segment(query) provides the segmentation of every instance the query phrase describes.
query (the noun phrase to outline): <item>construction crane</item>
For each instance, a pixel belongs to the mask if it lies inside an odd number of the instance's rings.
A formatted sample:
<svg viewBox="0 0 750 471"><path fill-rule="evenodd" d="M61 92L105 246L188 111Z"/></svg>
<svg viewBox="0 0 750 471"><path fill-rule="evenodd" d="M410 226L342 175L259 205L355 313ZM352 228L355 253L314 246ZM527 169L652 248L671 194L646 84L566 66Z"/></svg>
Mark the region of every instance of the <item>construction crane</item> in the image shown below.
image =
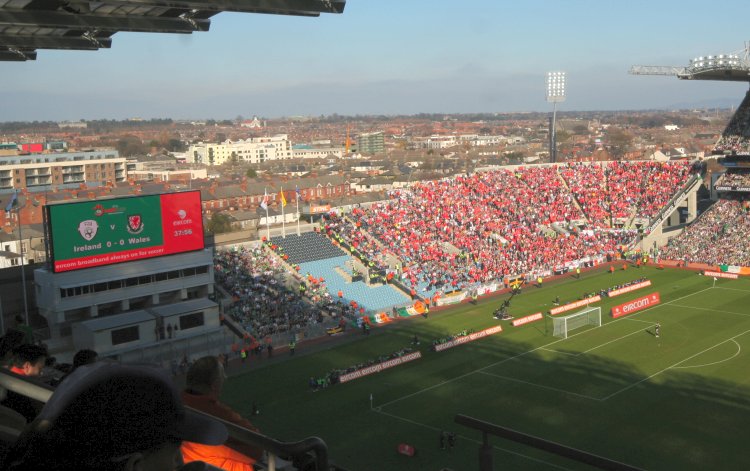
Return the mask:
<svg viewBox="0 0 750 471"><path fill-rule="evenodd" d="M735 53L700 56L690 60L689 65L685 67L673 66L657 66L635 65L628 72L633 75L650 75L675 76L682 80L706 80L729 81L750 82L750 40L745 45L744 50Z"/></svg>

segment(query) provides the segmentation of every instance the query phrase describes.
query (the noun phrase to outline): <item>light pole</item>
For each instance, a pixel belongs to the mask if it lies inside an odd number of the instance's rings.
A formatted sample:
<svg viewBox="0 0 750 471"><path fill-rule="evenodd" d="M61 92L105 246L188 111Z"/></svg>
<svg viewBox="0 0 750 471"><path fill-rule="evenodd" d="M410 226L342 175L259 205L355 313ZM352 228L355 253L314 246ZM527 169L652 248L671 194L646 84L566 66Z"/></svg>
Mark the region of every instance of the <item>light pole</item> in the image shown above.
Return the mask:
<svg viewBox="0 0 750 471"><path fill-rule="evenodd" d="M11 214L14 209L16 213L16 222L18 226L19 240L19 250L21 261L21 271L22 289L24 309L24 320L26 325L30 326L27 299L25 273L25 257L23 247L23 240L21 223L20 210L21 208L18 201L18 189L12 194L11 199L5 209L6 213Z"/></svg>
<svg viewBox="0 0 750 471"><path fill-rule="evenodd" d="M553 112L550 135L550 162L556 162L556 104L565 101L566 72L548 72L547 75L546 86L546 101L553 103Z"/></svg>

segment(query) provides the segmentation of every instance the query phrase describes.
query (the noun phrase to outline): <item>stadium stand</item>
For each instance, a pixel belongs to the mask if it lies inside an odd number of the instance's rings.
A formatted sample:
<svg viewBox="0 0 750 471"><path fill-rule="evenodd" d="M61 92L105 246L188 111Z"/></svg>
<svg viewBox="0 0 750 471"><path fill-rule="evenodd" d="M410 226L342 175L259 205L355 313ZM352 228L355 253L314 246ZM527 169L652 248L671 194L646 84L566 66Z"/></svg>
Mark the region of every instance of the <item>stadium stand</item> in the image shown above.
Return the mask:
<svg viewBox="0 0 750 471"><path fill-rule="evenodd" d="M345 253L339 248L332 245L327 239L317 232L307 232L300 235L275 236L270 239L271 244L275 245L282 248L282 253L288 256L287 261L291 264L300 264L308 262L341 256Z"/></svg>
<svg viewBox="0 0 750 471"><path fill-rule="evenodd" d="M366 231L401 260L400 278L407 285L426 297L512 276L543 270L554 270L557 266L607 254L614 254L635 241L635 231L612 227L613 218L652 217L689 178L691 168L688 162L618 162L614 163L549 167L505 169L416 184L411 190L395 190L390 193L390 199L353 212L349 216L360 231ZM550 226L566 225L571 236L558 235Z"/></svg>
<svg viewBox="0 0 750 471"><path fill-rule="evenodd" d="M741 103L723 132L722 135L714 147L713 154L731 154L750 155L750 90Z"/></svg>
<svg viewBox="0 0 750 471"><path fill-rule="evenodd" d="M262 248L249 248L240 246L227 250L218 250L215 256L215 272L217 282L232 296L233 302L226 313L237 322L251 335L257 338L288 332L302 331L312 326L323 323L326 319L327 303L323 298L313 299L316 294L313 290L303 295L287 286L287 271L277 259L265 253Z"/></svg>
<svg viewBox="0 0 750 471"><path fill-rule="evenodd" d="M561 173L591 223L600 227L615 227L613 219L632 217L651 218L659 211L689 178L691 167L687 161L665 163L653 162L610 162L603 164L591 164L573 163L561 169Z"/></svg>
<svg viewBox="0 0 750 471"><path fill-rule="evenodd" d="M712 265L727 265L750 266L750 247L747 240L750 235L750 213L746 203L738 199L722 199L714 204L678 236L670 240L668 244L661 250L659 256L664 259L692 262L700 262Z"/></svg>
<svg viewBox="0 0 750 471"><path fill-rule="evenodd" d="M735 188L739 187L746 188L750 188L750 169L728 169L715 183L715 187L731 187Z"/></svg>

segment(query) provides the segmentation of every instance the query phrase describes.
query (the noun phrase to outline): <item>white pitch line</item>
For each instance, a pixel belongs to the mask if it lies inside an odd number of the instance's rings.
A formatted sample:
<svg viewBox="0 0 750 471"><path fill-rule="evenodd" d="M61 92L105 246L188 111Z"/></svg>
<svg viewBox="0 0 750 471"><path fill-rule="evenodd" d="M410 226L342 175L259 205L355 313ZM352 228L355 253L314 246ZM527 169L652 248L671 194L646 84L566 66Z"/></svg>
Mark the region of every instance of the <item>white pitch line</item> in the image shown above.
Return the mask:
<svg viewBox="0 0 750 471"><path fill-rule="evenodd" d="M574 353L566 352L558 350L545 348L539 348L542 350L554 353L559 354L567 355L576 357L580 354L577 353Z"/></svg>
<svg viewBox="0 0 750 471"><path fill-rule="evenodd" d="M721 289L726 290L739 291L744 292L750 294L750 290L740 289L736 288L732 288L726 287L717 286L713 288L716 289Z"/></svg>
<svg viewBox="0 0 750 471"><path fill-rule="evenodd" d="M545 464L543 465L567 471L572 471L571 469L552 463L547 462L512 450L493 445L492 447L497 450L513 455L538 463ZM421 427L435 431L441 431L442 429L425 424L393 414L379 410L373 410L374 412ZM472 442L480 445L484 443L479 440L473 439L459 434L458 437L466 441Z"/></svg>
<svg viewBox="0 0 750 471"><path fill-rule="evenodd" d="M655 322L632 318L633 317L623 317L622 320L626 320L634 322L637 322L646 323L650 325L655 325Z"/></svg>
<svg viewBox="0 0 750 471"><path fill-rule="evenodd" d="M383 408L400 401L405 400L431 390L453 382L471 375L526 355L564 341L567 339L559 339L536 348L517 354L483 367L444 381L393 400L377 406ZM653 306L633 314L631 316L639 315L652 309L667 305L685 298L699 294L707 290L713 289L708 287L703 289L686 295L669 302ZM588 332L588 330L567 337L572 338L584 334ZM625 319L624 317L603 325L610 325Z"/></svg>
<svg viewBox="0 0 750 471"><path fill-rule="evenodd" d="M591 348L580 353L581 354L585 354L592 351L623 339L636 334L642 334L644 330L638 330L633 332L612 340Z"/></svg>
<svg viewBox="0 0 750 471"><path fill-rule="evenodd" d="M737 315L746 317L750 317L750 314L746 313L743 313L728 311L719 310L710 308L704 308L691 306L679 305L673 304L673 306L683 308L700 310L720 313Z"/></svg>
<svg viewBox="0 0 750 471"><path fill-rule="evenodd" d="M722 363L733 359L737 357L741 352L741 345L737 341L732 339L731 341L737 346L737 350L733 356L724 359L709 363L699 365L687 366L677 366L673 368L677 369L681 369L700 368L713 365Z"/></svg>
<svg viewBox="0 0 750 471"><path fill-rule="evenodd" d="M536 387L579 397L599 402L603 399L595 397L573 392L555 387L547 386L510 377L489 373L484 371L480 371L479 374L482 374L502 379L513 382L516 382Z"/></svg>
<svg viewBox="0 0 750 471"><path fill-rule="evenodd" d="M731 341L749 332L750 330L747 330L735 336L718 343L701 351L653 374L615 392L602 399L606 401L613 397L638 385L668 370L676 367L682 363L713 349L727 342Z"/></svg>

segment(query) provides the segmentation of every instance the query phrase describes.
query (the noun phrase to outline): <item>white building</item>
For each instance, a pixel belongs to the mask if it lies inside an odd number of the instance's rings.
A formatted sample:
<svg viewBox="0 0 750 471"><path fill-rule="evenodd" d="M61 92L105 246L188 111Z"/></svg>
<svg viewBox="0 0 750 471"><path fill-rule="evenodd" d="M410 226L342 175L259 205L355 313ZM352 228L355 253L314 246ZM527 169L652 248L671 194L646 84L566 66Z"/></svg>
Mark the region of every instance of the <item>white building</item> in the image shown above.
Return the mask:
<svg viewBox="0 0 750 471"><path fill-rule="evenodd" d="M220 165L231 162L257 164L272 160L294 159L291 143L286 134L280 134L275 136L251 138L235 141L228 140L221 143L200 143L191 145L188 150L187 157L187 163L199 163L209 165Z"/></svg>
<svg viewBox="0 0 750 471"><path fill-rule="evenodd" d="M34 271L34 282L39 313L47 320L50 331L50 339L46 341L51 352L59 358L68 359L75 351L86 348L95 350L102 356L120 360L163 363L183 355L193 358L200 355L226 352L233 337L220 325L219 306L209 298L214 292L213 256L210 249L181 254L59 273L54 273L44 267Z"/></svg>
<svg viewBox="0 0 750 471"><path fill-rule="evenodd" d="M158 161L156 162L142 162L134 161L128 163L128 174L131 179L141 181L167 181L184 180L188 181L198 179L206 179L208 176L207 167L200 165L178 165L173 162Z"/></svg>
<svg viewBox="0 0 750 471"><path fill-rule="evenodd" d="M306 147L293 148L293 157L296 159L319 159L342 158L344 153L344 147Z"/></svg>

